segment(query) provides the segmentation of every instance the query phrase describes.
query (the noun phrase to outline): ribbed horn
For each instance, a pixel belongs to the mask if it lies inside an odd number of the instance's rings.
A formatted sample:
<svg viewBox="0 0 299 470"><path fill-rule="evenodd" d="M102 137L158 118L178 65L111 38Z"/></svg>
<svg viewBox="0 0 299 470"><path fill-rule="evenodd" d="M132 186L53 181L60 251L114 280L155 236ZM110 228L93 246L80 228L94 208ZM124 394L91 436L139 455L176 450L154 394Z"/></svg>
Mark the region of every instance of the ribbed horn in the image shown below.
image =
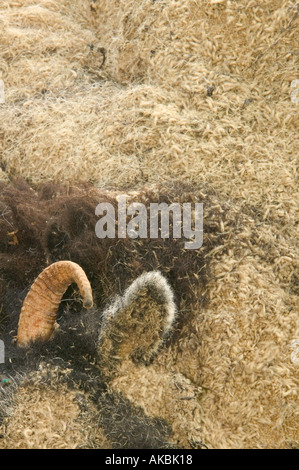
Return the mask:
<svg viewBox="0 0 299 470"><path fill-rule="evenodd" d="M25 299L21 310L18 327L17 338L17 345L21 347L26 346L32 341L39 339L39 340L46 341L51 338L59 306L63 295L71 283L75 282L78 286L83 299L83 306L90 309L93 305L92 291L90 284L83 269L76 263L69 261L59 261L50 265L41 272L32 285Z"/></svg>

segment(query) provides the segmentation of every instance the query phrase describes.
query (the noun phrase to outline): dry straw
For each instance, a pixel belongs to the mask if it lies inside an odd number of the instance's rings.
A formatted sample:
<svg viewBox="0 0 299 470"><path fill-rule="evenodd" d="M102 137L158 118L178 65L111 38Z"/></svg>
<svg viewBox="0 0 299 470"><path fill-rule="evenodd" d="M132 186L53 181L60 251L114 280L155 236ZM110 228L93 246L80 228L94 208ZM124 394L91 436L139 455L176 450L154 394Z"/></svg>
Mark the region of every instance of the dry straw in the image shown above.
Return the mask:
<svg viewBox="0 0 299 470"><path fill-rule="evenodd" d="M0 179L6 181L20 174L34 185L44 181L71 182L87 181L101 188L117 187L134 189L179 178L185 182L215 186L223 198L233 199L240 209L247 207L255 214L256 244L252 249L252 263L230 255L214 266L215 277L210 286L211 303L203 318L201 330L204 334L198 357L189 357L197 347L191 332L177 353L182 370L199 383L204 379L209 391L202 405L205 412L203 436L212 447L266 445L276 440L277 446L286 445L279 413L283 401L274 396L294 397L298 390L295 386L295 366L287 367L287 342L298 329L294 323L296 303L294 288L298 279L298 105L291 100L292 82L298 78L298 32L299 6L296 1L267 0L262 2L251 0L171 0L92 0L60 0L9 0L0 3L0 77L5 85L5 103L0 104ZM292 442L298 442L298 418L292 405L284 408L289 430L293 428ZM259 412L270 404L272 411L266 420L264 438L257 434ZM288 330L285 337L273 328L273 317ZM245 382L256 391L248 398L244 388ZM273 358L281 355L281 365L271 366ZM252 366L248 370L241 362L247 358ZM261 234L258 229L259 221L265 225ZM254 337L255 331L263 331L262 336ZM258 329L252 327L256 322L262 322ZM208 375L211 366L215 373Z"/></svg>

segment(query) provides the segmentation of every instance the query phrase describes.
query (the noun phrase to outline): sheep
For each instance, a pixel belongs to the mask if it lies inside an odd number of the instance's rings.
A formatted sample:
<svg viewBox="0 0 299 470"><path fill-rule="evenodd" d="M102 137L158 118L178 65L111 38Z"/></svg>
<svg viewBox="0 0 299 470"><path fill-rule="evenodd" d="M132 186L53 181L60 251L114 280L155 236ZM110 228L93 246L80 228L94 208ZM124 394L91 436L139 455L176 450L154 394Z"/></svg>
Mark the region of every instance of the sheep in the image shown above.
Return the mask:
<svg viewBox="0 0 299 470"><path fill-rule="evenodd" d="M175 448L298 447L297 364L292 362L290 346L298 336L295 283L285 286L286 271L273 269L273 256L286 255L284 242L251 207L239 207L235 201L224 201L213 188L182 185L144 189L129 197L140 202L204 202L204 241L200 250L186 250L182 239L98 239L95 235L95 209L99 201L109 201L117 209L118 190L101 191L87 185L72 187L46 184L35 190L19 181L12 185L2 187L0 209L4 215L1 219L1 280L2 326L6 357L2 373L4 382L1 391L2 447L30 447ZM63 261L76 263L83 269L92 287L94 306L85 313L73 284L63 295L54 329L51 322L51 339L42 342L41 337L22 348L10 342L17 333L21 300L41 269Z"/></svg>
<svg viewBox="0 0 299 470"><path fill-rule="evenodd" d="M200 407L198 401L198 391L185 377L178 373L161 372L159 368L147 367L160 348L171 328L176 312L172 291L165 278L157 271L144 274L137 278L121 297L117 297L101 317L98 312L94 312L95 319L102 324L98 339L83 329L79 334L76 327L76 335L86 335L85 341L92 341L96 352L93 369L94 378L84 395L73 393L87 374L90 382L92 367L84 367L80 376L74 365L75 359L68 344L68 353L62 358L61 349L67 333L64 328L54 327L59 301L72 277L84 290L85 306L91 307L91 292L85 274L77 264L65 260L49 265L37 278L27 295L21 311L16 339L16 350L8 357L11 363L6 372L10 384L3 388L1 412L6 427L4 441L9 446L41 447L54 443L58 448L66 431L69 443L72 438L72 446L104 447L107 442L107 433L113 445L146 447L156 445L169 447L175 443L186 447L189 438L194 443L198 440ZM128 376L144 390L151 389L149 397L144 396L143 405L132 411L133 406L118 392L113 381L126 381ZM148 407L152 408L153 393L160 395L166 405L165 409L155 410L157 415L150 419L147 416ZM64 415L53 424L47 413L48 407L57 418L57 401L59 406L65 406ZM16 421L23 421L23 425L16 430ZM123 429L117 429L120 416ZM105 417L109 411L109 424ZM80 433L79 422L84 430ZM72 348L78 347L75 340ZM44 346L50 340L50 346ZM38 423L34 422L38 414ZM63 426L62 419L66 421Z"/></svg>

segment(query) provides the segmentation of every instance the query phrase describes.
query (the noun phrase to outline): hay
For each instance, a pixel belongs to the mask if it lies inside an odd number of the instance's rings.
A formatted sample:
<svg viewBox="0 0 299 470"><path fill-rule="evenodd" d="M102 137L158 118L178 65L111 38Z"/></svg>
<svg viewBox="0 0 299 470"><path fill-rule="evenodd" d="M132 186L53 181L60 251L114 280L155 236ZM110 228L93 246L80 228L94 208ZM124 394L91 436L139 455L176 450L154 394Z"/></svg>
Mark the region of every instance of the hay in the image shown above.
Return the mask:
<svg viewBox="0 0 299 470"><path fill-rule="evenodd" d="M32 385L24 388L20 388L17 393L15 399L18 404L18 409L14 411L8 430L5 435L4 444L2 438L2 443L1 448L29 449L36 448L74 448L83 441L81 424L75 421L79 413L75 401L75 394L71 395L65 388L50 390L45 388L41 391L40 387ZM35 426L38 421L40 426ZM48 406L51 401L52 407Z"/></svg>
<svg viewBox="0 0 299 470"><path fill-rule="evenodd" d="M288 0L246 1L180 0L164 1L106 0L96 1L15 0L2 2L0 9L0 77L5 83L5 103L0 103L0 180L6 182L21 174L34 187L42 182L88 182L99 188L138 189L160 182L162 188L174 180L216 189L220 207L224 200L239 212L250 214L254 229L246 222L242 241L234 232L232 224L224 249L218 239L211 257L211 284L204 285L211 301L198 318L182 331L179 343L165 360L178 363L181 371L197 383L206 387L207 394L202 403L205 413L203 429L204 441L212 447L258 447L298 445L298 423L295 399L298 388L295 366L289 363L289 343L298 337L297 313L298 291L298 103L291 97L293 80L298 79L298 3ZM44 240L35 245L39 255L23 279L17 274L17 281L24 286L38 267L37 262L47 262ZM4 255L5 285L14 268ZM235 251L235 244L251 242L249 251ZM1 219L12 221L3 204L0 209ZM42 205L37 223L42 224L45 219ZM113 284L105 293L108 299L116 289ZM24 231L27 223L18 221ZM34 239L39 239L31 226ZM261 415L265 425L261 429ZM68 220L65 230L72 224Z"/></svg>
<svg viewBox="0 0 299 470"><path fill-rule="evenodd" d="M262 205L266 186L269 197L287 205L285 212L293 207L290 201L290 191L295 193L296 151L296 108L290 99L290 85L296 74L296 4L289 2L269 1L261 7L252 2L224 2L213 4L209 2L153 2L148 0L144 2L92 2L92 9L88 12L88 2L38 2L5 3L2 7L1 69L6 88L6 104L1 107L2 161L8 175L20 174L35 183L45 180L89 180L100 185L135 186L141 183L180 177L190 181L207 180L223 186L223 191ZM102 55L98 50L105 47L107 60L101 69Z"/></svg>

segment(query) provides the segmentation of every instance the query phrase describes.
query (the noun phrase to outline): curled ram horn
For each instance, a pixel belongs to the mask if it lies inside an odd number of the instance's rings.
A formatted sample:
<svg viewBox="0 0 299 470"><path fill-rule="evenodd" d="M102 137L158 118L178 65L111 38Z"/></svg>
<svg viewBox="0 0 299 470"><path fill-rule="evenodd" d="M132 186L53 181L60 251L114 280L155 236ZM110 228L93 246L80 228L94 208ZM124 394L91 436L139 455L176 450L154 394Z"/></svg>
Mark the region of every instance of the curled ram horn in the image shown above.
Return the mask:
<svg viewBox="0 0 299 470"><path fill-rule="evenodd" d="M32 285L24 301L19 320L17 336L17 345L21 347L26 346L32 341L38 340L45 341L51 338L53 331L58 310L62 297L69 285L75 282L78 286L83 299L83 306L90 309L93 305L92 291L90 284L83 269L76 263L69 261L60 261L52 264L43 270L36 279Z"/></svg>

